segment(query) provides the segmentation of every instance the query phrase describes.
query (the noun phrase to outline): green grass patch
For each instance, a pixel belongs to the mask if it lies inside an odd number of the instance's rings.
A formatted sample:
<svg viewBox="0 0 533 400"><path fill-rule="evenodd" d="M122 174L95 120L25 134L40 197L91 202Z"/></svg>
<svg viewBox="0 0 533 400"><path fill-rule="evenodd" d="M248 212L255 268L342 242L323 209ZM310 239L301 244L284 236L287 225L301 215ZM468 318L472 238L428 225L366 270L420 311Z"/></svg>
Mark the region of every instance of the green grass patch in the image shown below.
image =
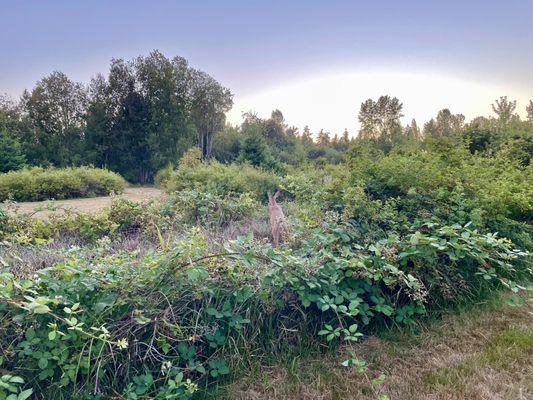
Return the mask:
<svg viewBox="0 0 533 400"><path fill-rule="evenodd" d="M436 371L425 374L423 379L427 387L444 386L451 386L462 385L466 381L471 379L483 369L487 368L498 369L514 369L515 366L523 365L529 363L533 356L533 333L516 327L511 327L489 339L489 341L481 351L465 359L454 367L443 368Z"/></svg>

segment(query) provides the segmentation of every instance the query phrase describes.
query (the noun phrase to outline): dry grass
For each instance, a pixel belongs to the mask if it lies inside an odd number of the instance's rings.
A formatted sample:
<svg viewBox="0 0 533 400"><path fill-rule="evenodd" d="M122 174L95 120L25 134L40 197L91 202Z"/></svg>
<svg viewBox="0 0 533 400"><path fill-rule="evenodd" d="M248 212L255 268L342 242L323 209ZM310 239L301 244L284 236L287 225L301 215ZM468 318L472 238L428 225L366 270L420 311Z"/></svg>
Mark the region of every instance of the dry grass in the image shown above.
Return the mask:
<svg viewBox="0 0 533 400"><path fill-rule="evenodd" d="M26 202L14 203L13 208L15 212L22 213L33 213L33 216L39 218L47 218L52 215L56 214L60 214L68 210L85 213L98 213L111 204L112 196L103 196L99 197L74 199L32 202ZM157 188L149 187L133 187L126 188L120 196L139 203L163 196L163 192Z"/></svg>
<svg viewBox="0 0 533 400"><path fill-rule="evenodd" d="M393 338L371 337L353 348L358 357L369 362L366 373L358 373L352 368L341 367L340 363L347 358L346 349L334 355L296 357L280 366L264 367L231 385L216 398L245 399L300 400L378 399L382 398L399 399L441 400L450 399L478 400L485 399L533 399L533 316L527 307L485 307L476 310L448 316L433 324L422 333L401 335ZM371 380L385 373L385 382L371 384Z"/></svg>

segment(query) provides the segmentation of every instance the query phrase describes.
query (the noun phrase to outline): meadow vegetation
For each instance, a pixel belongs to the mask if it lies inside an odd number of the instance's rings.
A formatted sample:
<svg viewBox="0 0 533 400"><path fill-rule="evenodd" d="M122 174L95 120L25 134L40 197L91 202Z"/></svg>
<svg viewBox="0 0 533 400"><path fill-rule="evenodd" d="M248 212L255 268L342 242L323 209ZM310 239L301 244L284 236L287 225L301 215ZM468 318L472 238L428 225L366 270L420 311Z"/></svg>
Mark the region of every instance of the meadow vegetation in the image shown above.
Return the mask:
<svg viewBox="0 0 533 400"><path fill-rule="evenodd" d="M9 214L3 217L4 246L1 301L2 368L22 380L8 384L17 394L30 389L44 398L178 398L201 397L258 363L268 363L297 348L325 349L355 342L379 329L408 326L463 302L483 298L504 288L518 293L530 278L532 168L502 154L472 154L462 136L397 144L387 153L375 141L353 143L345 163L319 168L286 166L284 174L251 166L202 161L192 150L175 169L161 173L159 182L169 190L169 198L141 205L118 199L101 215L67 214L45 221ZM289 242L274 250L267 240L265 192L274 187L284 188L285 206L292 234ZM54 253L50 263L21 263L27 250ZM350 355L344 363L357 369L359 358ZM439 371L434 379L443 380Z"/></svg>
<svg viewBox="0 0 533 400"><path fill-rule="evenodd" d="M502 290L510 294L507 302L524 307L531 281L533 174L531 163L533 120L523 121L514 112L516 104L502 97L495 106L496 117L476 119L466 124L462 115L442 110L420 130L414 120L407 126L400 125L402 103L388 96L362 103L359 115L361 130L357 139L320 132L314 140L308 128L301 134L287 125L278 109L267 120L248 113L240 127L220 126L230 95L210 77L188 67L182 58L167 60L158 53L128 63L115 59L108 79L96 78L92 83L93 97L87 109L80 105L80 126L69 126L72 141L63 150L64 159L54 159L29 136L24 124L49 130L50 145L56 139L54 126L44 125L39 93L61 82L83 98L83 89L57 75L41 81L32 93L25 94L22 114L4 106L0 122L12 130L20 146L3 136L4 146L27 152L17 160L29 164L74 165L84 158L88 138L103 140L108 134L125 140L103 146L98 163L142 183L153 181L169 195L141 204L118 198L98 215L68 212L44 220L0 209L0 400L49 399L180 399L251 396L246 386L250 373L292 359L293 376L306 377L307 366L295 371L301 356L343 355L334 361L361 378L366 386L339 389L385 400L390 393L406 394L414 389L381 391L388 374L374 375L358 342L392 332L402 335L460 306L497 298ZM521 353L530 351L530 332L521 328L500 332L488 341L487 350L453 367L434 368L412 382L430 387L450 387L457 381L472 389L460 376L475 377L477 365L497 365L504 356L523 364ZM97 169L23 169L0 177L52 175L61 195L92 192L75 173L95 177ZM282 189L281 201L290 231L288 241L273 249L268 225L267 190ZM162 93L169 94L169 104L179 103L175 85L181 82L191 102L166 114ZM197 146L186 146L173 129L197 135ZM102 171L102 186L123 185L122 178ZM127 145L143 132L142 154ZM46 179L36 178L28 187L33 195ZM502 348L512 344L512 353L503 355ZM122 153L107 164L104 156ZM17 198L13 189L5 196ZM168 82L164 89L155 83Z"/></svg>

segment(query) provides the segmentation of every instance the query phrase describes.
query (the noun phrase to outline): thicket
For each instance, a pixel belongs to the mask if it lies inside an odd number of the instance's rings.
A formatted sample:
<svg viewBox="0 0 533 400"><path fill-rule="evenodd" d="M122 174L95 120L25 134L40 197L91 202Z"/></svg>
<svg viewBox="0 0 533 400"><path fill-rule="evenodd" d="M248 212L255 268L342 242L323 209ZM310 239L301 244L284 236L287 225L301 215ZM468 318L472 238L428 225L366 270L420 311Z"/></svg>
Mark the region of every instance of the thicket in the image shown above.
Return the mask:
<svg viewBox="0 0 533 400"><path fill-rule="evenodd" d="M119 175L110 171L91 167L65 168L61 169L33 167L17 171L11 171L0 175L0 201L10 200L19 201L34 201L56 199L64 199L80 197L92 197L100 195L108 195L113 192L120 193L126 186L126 181Z"/></svg>
<svg viewBox="0 0 533 400"><path fill-rule="evenodd" d="M352 342L385 326L404 327L460 301L472 301L504 287L518 293L531 279L531 234L532 168L519 153L506 151L505 140L490 143L485 151L472 151L468 135L404 142L385 150L379 141L360 141L352 145L345 164L291 168L282 176L245 164L204 163L191 153L177 166L160 173L170 198L143 206L119 199L99 217L68 215L47 222L4 216L4 243L29 243L37 247L65 235L81 235L98 249L89 255L87 246L71 249L63 260L28 274L8 266L17 264L15 258L2 257L7 266L0 276L0 366L16 380L3 386L4 393L32 390L36 398L68 398L183 399L202 396L204 390L298 346L320 347ZM275 186L284 189L284 205L291 230L290 241L275 250L259 236L222 237L216 236L222 227L267 214L264 193ZM156 245L148 250L105 251L106 243L101 237L130 237L133 233L151 238ZM346 360L345 365L358 365L355 358Z"/></svg>
<svg viewBox="0 0 533 400"><path fill-rule="evenodd" d="M240 194L249 193L256 199L265 199L267 190L273 190L280 186L281 181L280 177L270 172L256 168L248 164L223 164L213 161L214 162L204 163L198 166L186 166L182 165L168 174L168 179L161 181L163 187L170 193L188 190L196 190L202 192L221 195L228 194Z"/></svg>
<svg viewBox="0 0 533 400"><path fill-rule="evenodd" d="M514 261L524 255L492 235L483 235L459 225L450 227L424 226L403 238L390 238L367 247L357 244L352 228L330 221L326 226L311 233L297 250L275 250L244 239L228 244L216 255L208 255L204 237L194 234L167 253L133 262L121 254L99 260L74 257L51 268L39 271L34 279L18 280L8 273L2 274L2 337L10 340L2 343L3 367L26 379L37 394L49 398L75 395L84 398L105 398L114 394L128 398L190 398L199 384L206 385L269 354L275 354L303 340L315 342L356 341L370 324L408 324L434 306L466 294L475 295L502 282L513 287Z"/></svg>

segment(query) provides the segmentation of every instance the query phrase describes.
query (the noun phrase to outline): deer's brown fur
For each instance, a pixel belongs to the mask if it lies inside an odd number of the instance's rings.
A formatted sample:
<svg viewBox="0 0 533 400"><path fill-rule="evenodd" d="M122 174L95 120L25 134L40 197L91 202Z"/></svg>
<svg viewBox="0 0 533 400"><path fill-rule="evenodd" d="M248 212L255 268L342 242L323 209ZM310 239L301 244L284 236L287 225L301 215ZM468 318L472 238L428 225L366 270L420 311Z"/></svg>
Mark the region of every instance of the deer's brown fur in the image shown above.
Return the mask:
<svg viewBox="0 0 533 400"><path fill-rule="evenodd" d="M280 244L286 241L288 237L288 230L285 218L283 211L281 207L276 200L280 193L278 190L273 196L269 191L268 193L269 205L268 209L269 213L272 236L272 242L274 247L276 247Z"/></svg>

